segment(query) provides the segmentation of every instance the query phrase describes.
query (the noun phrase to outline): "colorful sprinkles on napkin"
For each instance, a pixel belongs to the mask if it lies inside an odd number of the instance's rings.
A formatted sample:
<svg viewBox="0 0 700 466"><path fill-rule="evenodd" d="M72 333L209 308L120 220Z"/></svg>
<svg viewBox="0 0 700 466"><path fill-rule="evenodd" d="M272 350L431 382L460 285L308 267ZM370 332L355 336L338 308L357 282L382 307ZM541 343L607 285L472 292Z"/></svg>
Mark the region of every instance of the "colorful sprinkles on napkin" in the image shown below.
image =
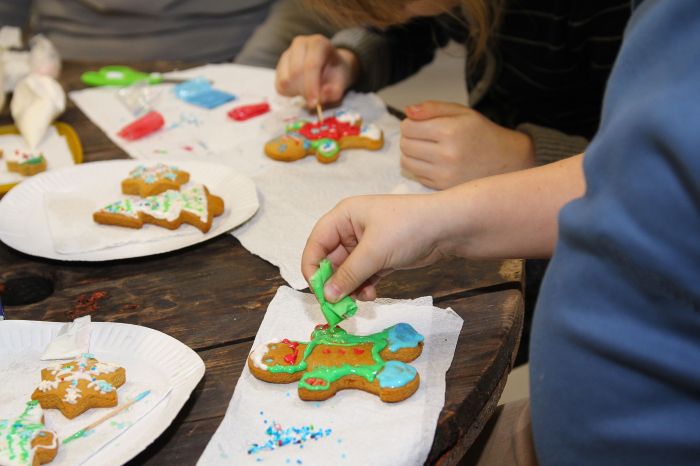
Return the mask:
<svg viewBox="0 0 700 466"><path fill-rule="evenodd" d="M299 448L303 448L304 444L310 440L317 440L321 438L330 436L333 430L329 428L316 428L312 425L304 426L283 428L280 424L274 421L263 420L265 424L269 424L265 431L267 439L264 443L253 443L248 450L248 455L257 454L263 451L271 451L289 445L299 445ZM262 410L259 414L263 415Z"/></svg>

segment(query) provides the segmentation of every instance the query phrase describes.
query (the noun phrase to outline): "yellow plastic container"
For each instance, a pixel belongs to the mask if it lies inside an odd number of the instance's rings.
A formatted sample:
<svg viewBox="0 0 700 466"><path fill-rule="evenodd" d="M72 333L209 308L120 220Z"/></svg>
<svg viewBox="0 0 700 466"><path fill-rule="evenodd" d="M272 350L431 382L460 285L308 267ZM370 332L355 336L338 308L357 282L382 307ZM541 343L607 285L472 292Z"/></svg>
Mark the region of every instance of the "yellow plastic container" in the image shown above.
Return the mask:
<svg viewBox="0 0 700 466"><path fill-rule="evenodd" d="M59 134L65 138L75 163L79 164L83 162L83 151L81 143L74 129L66 123L60 122L56 122L51 126L54 126ZM15 125L5 125L0 127L0 136L12 134L20 134L19 131ZM7 184L0 184L0 195L7 192L18 183L9 183Z"/></svg>

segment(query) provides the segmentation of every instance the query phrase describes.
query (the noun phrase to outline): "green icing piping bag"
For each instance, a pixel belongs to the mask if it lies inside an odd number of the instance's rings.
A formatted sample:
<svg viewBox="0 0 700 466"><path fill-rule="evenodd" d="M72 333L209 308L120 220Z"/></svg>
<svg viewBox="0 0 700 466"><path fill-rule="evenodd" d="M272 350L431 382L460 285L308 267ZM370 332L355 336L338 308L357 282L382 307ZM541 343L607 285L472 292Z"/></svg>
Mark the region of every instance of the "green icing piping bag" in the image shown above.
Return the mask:
<svg viewBox="0 0 700 466"><path fill-rule="evenodd" d="M319 263L319 268L310 280L310 286L320 303L322 312L329 325L334 328L343 320L354 315L357 309L357 305L351 297L347 296L336 303L330 303L325 299L323 291L324 285L333 274L333 267L331 263L328 259L324 259Z"/></svg>

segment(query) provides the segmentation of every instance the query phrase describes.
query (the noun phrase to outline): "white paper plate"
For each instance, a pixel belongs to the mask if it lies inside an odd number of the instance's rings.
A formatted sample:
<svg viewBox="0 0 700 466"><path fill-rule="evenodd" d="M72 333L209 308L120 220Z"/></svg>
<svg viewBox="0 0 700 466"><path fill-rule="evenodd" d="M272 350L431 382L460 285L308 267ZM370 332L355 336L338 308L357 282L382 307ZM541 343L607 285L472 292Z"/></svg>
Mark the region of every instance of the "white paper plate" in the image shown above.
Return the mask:
<svg viewBox="0 0 700 466"><path fill-rule="evenodd" d="M166 397L138 422L131 426L88 461L92 465L117 465L127 462L154 441L170 424L185 403L205 372L205 365L196 352L177 340L165 334L149 328L129 324L92 322L90 351L103 361L123 364L127 371L127 383L129 379L129 362L138 359L138 364L151 367L155 377L169 377L172 389ZM35 358L37 367L46 367L50 361L39 361L39 357L63 324L56 322L48 322L13 320L0 322L0 372L4 380L0 387L0 418L17 414L17 405L22 406L25 393L28 401L41 373L37 371L30 377L27 373L27 358ZM79 417L75 420L76 430L85 427Z"/></svg>
<svg viewBox="0 0 700 466"><path fill-rule="evenodd" d="M210 191L224 199L226 209L223 215L215 218L211 230L205 234L183 235L177 231L191 226L185 225L168 236L157 241L135 242L105 249L65 254L55 251L43 196L47 193L84 193L85 197L114 192L114 201L120 198L119 190L121 182L135 166L144 162L133 160L114 160L89 163L37 175L17 186L0 201L0 240L12 248L31 255L67 261L99 261L130 258L167 252L202 242L226 232L242 224L254 215L259 207L255 184L251 179L236 172L231 168L216 164L192 161L173 162L165 160L161 163L172 164L190 173L191 181L207 185ZM86 215L84 219L86 227L94 226L92 218ZM146 225L142 228L160 228L153 225Z"/></svg>

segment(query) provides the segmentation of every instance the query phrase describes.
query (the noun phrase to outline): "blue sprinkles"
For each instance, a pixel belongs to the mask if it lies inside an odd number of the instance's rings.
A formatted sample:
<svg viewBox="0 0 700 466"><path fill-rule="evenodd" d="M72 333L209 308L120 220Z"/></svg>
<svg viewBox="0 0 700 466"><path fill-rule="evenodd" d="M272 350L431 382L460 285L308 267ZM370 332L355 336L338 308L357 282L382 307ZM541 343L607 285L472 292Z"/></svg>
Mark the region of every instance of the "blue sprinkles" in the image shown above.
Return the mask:
<svg viewBox="0 0 700 466"><path fill-rule="evenodd" d="M271 421L270 425L266 428L265 433L269 438L263 443L253 443L248 450L248 454L256 454L265 451L271 451L286 445L298 445L302 449L304 443L310 440L317 440L321 438L330 436L332 429L328 428L324 429L321 428L315 429L313 425L297 427L290 427L285 429L277 422ZM297 460L297 464L301 464L301 460ZM263 422L267 425L267 419Z"/></svg>

